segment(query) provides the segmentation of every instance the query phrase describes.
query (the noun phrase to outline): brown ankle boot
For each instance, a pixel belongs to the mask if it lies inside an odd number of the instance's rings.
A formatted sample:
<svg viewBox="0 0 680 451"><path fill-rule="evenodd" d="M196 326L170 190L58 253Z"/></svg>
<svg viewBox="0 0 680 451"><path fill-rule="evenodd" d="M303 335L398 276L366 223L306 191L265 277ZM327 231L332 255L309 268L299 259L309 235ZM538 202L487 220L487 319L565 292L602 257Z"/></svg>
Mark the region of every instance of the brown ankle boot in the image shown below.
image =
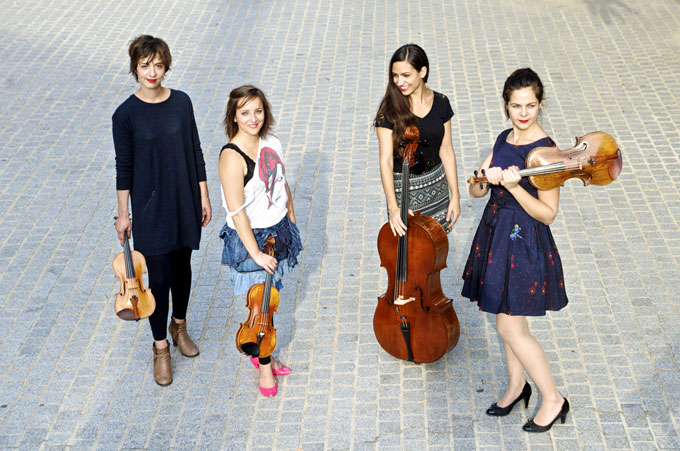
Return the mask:
<svg viewBox="0 0 680 451"><path fill-rule="evenodd" d="M154 379L158 385L165 386L172 384L173 378L171 364L171 358L169 350L169 342L168 346L162 349L157 349L154 342L153 349Z"/></svg>
<svg viewBox="0 0 680 451"><path fill-rule="evenodd" d="M195 344L187 334L186 321L179 323L171 316L171 322L168 329L173 341L174 345L179 347L180 352L185 356L192 357L199 355L199 350Z"/></svg>

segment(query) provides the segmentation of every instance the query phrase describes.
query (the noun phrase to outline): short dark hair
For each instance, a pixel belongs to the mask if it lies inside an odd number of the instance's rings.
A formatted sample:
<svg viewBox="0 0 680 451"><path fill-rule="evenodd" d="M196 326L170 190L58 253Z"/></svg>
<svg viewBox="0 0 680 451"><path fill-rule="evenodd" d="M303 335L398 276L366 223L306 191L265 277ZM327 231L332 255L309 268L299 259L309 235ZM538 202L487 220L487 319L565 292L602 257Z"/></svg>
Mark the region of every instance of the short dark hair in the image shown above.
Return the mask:
<svg viewBox="0 0 680 451"><path fill-rule="evenodd" d="M543 85L537 73L530 68L522 68L516 70L506 79L503 90L502 96L504 100L504 111L507 119L509 116L507 107L513 91L527 87L531 87L539 103L543 102L544 90Z"/></svg>
<svg viewBox="0 0 680 451"><path fill-rule="evenodd" d="M234 120L236 114L236 110L244 105L252 99L257 98L261 101L264 112L264 119L263 124L259 132L260 137L267 135L275 122L272 114L270 105L266 98L265 94L257 87L250 85L243 85L232 90L230 93L225 116L223 123L226 133L229 138L233 138L238 131L238 126Z"/></svg>
<svg viewBox="0 0 680 451"><path fill-rule="evenodd" d="M166 72L170 70L172 61L172 57L168 45L164 40L148 35L140 35L130 43L128 52L130 59L130 73L134 76L136 81L138 81L138 76L136 72L139 61L144 58L148 60L152 60L158 55L165 67Z"/></svg>

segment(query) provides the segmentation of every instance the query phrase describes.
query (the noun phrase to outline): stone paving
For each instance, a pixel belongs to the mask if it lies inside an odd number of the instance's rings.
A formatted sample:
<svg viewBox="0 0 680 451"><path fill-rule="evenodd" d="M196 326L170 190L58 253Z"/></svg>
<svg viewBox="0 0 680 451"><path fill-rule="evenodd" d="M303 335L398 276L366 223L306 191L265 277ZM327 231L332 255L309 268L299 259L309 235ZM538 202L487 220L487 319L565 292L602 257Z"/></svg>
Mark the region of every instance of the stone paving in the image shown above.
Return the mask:
<svg viewBox="0 0 680 451"><path fill-rule="evenodd" d="M680 247L680 160L680 3L672 0L439 1L285 0L265 2L188 1L0 0L0 90L0 449L354 449L453 450L480 449L639 450L680 448L680 316L678 310ZM531 65L543 77L547 96L542 123L562 149L571 146L574 136L601 129L615 136L624 156L624 174L611 186L586 188L569 181L562 191L560 213L552 228L564 262L570 304L565 310L530 320L532 329L546 349L559 388L573 406L566 423L545 434L527 435L519 428L536 411L538 399L502 419L487 417L483 411L502 394L507 380L493 318L460 297L460 273L485 201L468 198L464 182L490 148L496 135L506 127L500 97L503 80L513 69ZM161 36L170 44L175 64L165 84L191 95L204 150L215 217L193 257L194 283L187 325L202 349L199 358L187 359L173 349L174 383L165 389L153 383L149 325L119 321L111 309L118 284L109 265L120 249L114 236L115 178L110 116L136 86L128 72L127 43L141 32ZM463 215L450 236L449 267L441 273L445 291L453 300L462 326L458 346L437 363L417 365L395 360L378 347L371 326L377 297L387 284L374 244L385 214L372 119L385 87L390 53L408 41L424 46L432 62L429 86L448 95L454 108L453 141L458 159ZM267 400L257 390L255 369L233 347L234 332L247 315L243 297L233 297L227 273L220 266L221 241L216 236L224 221L216 167L218 151L225 140L220 124L229 90L243 83L255 83L268 93L277 121L275 130L284 145L298 219L306 248L299 268L287 281L277 319L280 357L295 373L279 380L279 395Z"/></svg>

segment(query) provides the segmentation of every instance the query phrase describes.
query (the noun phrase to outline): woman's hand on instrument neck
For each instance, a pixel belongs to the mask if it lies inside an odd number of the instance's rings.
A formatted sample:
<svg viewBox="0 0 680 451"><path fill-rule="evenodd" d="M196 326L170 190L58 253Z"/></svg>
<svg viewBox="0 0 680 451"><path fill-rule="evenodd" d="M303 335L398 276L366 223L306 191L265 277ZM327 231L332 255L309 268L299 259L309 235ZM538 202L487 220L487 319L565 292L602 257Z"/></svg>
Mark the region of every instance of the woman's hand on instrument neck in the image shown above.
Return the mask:
<svg viewBox="0 0 680 451"><path fill-rule="evenodd" d="M119 215L115 222L115 227L117 234L119 241L120 239L121 246L124 246L124 238L126 233L129 237L131 233L131 222L129 217L127 214L120 216Z"/></svg>
<svg viewBox="0 0 680 451"><path fill-rule="evenodd" d="M512 191L513 188L517 187L521 178L519 172L519 168L516 166L512 166L502 171L502 179L501 183L508 191Z"/></svg>
<svg viewBox="0 0 680 451"><path fill-rule="evenodd" d="M503 170L499 167L487 167L484 173L486 176L488 183L494 185L500 185L503 178Z"/></svg>
<svg viewBox="0 0 680 451"><path fill-rule="evenodd" d="M252 256L253 260L266 271L270 274L273 274L278 262L275 257L271 256L260 251L260 252Z"/></svg>
<svg viewBox="0 0 680 451"><path fill-rule="evenodd" d="M499 167L491 167L485 170L486 178L490 184L503 186L509 191L516 187L521 179L519 172L519 168L516 166L512 166L506 169L502 169Z"/></svg>
<svg viewBox="0 0 680 451"><path fill-rule="evenodd" d="M399 206L395 206L389 209L389 220L390 226L394 236L402 236L406 234L407 226L403 222L401 218L401 210ZM408 211L409 217L414 215L413 211L409 209Z"/></svg>

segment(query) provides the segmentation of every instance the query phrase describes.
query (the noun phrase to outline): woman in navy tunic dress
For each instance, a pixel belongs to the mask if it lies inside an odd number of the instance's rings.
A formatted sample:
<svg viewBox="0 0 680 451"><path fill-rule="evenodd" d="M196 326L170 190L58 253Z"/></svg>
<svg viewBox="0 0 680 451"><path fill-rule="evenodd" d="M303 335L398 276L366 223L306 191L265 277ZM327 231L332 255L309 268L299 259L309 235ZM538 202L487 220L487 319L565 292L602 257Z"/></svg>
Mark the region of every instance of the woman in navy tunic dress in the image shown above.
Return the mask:
<svg viewBox="0 0 680 451"><path fill-rule="evenodd" d="M116 184L119 216L114 224L122 246L125 234L134 238L134 247L146 257L149 284L156 301L156 309L149 319L154 341L152 348L155 382L162 386L170 385L173 379L166 326L174 343L185 357L196 357L200 351L187 332L186 317L192 283L191 252L199 248L201 231L211 220L212 212L207 185L205 166L191 101L188 95L181 91L162 86L165 74L170 70L172 59L168 45L162 39L142 34L129 45L130 71L140 87L118 107L112 117L112 127L116 158ZM169 326L168 321L170 293L172 296L172 314ZM132 221L129 215L131 203Z"/></svg>
<svg viewBox="0 0 680 451"><path fill-rule="evenodd" d="M536 121L543 96L543 86L536 73L529 68L516 70L506 80L503 92L506 116L512 121L512 127L499 135L492 151L481 164L480 171L484 170L489 183L482 186L478 183L470 186L471 197L483 197L491 188L491 196L478 227L463 274L464 283L462 295L477 303L481 311L496 314L497 330L504 342L509 382L504 396L487 410L487 414L495 416L507 416L517 402L523 401L527 407L532 390L525 377L525 369L542 394L542 403L535 417L524 424L524 430L531 432L546 432L559 417L563 423L569 408L568 401L557 391L544 350L529 330L526 316L542 316L548 310L559 310L567 304L561 262L549 226L557 216L559 200L559 187L545 191L538 191L519 175L519 170L524 168L526 155L535 147L555 145Z"/></svg>

